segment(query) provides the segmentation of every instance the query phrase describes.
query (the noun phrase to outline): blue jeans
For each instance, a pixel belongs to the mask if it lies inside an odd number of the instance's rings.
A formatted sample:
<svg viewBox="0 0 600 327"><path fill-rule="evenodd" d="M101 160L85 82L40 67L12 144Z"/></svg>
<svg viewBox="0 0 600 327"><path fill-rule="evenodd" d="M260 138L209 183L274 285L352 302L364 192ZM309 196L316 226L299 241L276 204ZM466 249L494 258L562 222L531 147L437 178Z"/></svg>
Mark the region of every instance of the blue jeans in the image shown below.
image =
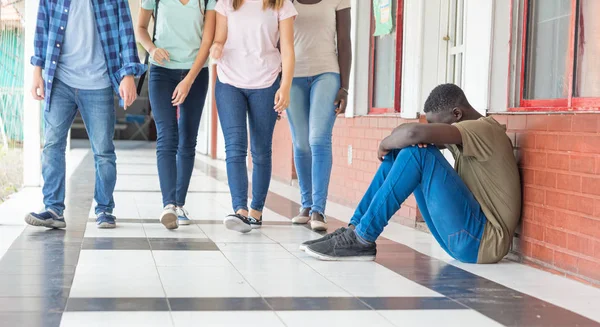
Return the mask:
<svg viewBox="0 0 600 327"><path fill-rule="evenodd" d="M239 210L248 210L248 180L246 163L248 143L248 136L247 119L249 124L252 161L253 166L252 179L252 199L251 208L258 211L263 210L271 179L272 163L272 141L275 124L278 116L274 109L274 98L280 84L279 78L271 87L260 89L240 89L228 84L224 84L217 80L215 91L216 102L220 121L225 140L226 160L228 182L232 198L232 205L235 212Z"/></svg>
<svg viewBox="0 0 600 327"><path fill-rule="evenodd" d="M455 259L467 263L477 263L480 242L487 220L479 204L463 181L436 147L421 148L414 146L395 151L387 155L351 219L350 224L356 226L356 234L373 243L382 232L388 221L410 194L414 192L418 206L429 229L442 248Z"/></svg>
<svg viewBox="0 0 600 327"><path fill-rule="evenodd" d="M170 69L152 65L150 72L149 83L149 94L153 115L157 129L157 161L159 178L163 201L163 206L169 205L184 206L194 166L198 130L207 93L209 75L208 68L203 68L192 85L188 95L179 108L180 116L177 120L177 107L172 105L172 96L176 87L185 77L190 70Z"/></svg>
<svg viewBox="0 0 600 327"><path fill-rule="evenodd" d="M94 155L96 172L95 185L96 214L103 212L112 213L114 206L113 192L116 182L116 158L113 140L115 121L114 93L111 87L99 90L82 90L73 88L55 78L50 101L50 111L44 111L45 137L42 160L42 173L44 180L43 192L45 209L50 209L62 216L65 206L65 154L68 133L74 120L78 108L84 121Z"/></svg>
<svg viewBox="0 0 600 327"><path fill-rule="evenodd" d="M295 165L298 176L301 193L302 208L311 208L311 212L316 212L324 214L326 205L332 165L332 133L336 117L334 101L340 88L340 75L336 73L326 73L314 76L294 78L291 90L291 103L287 113L292 133Z"/></svg>

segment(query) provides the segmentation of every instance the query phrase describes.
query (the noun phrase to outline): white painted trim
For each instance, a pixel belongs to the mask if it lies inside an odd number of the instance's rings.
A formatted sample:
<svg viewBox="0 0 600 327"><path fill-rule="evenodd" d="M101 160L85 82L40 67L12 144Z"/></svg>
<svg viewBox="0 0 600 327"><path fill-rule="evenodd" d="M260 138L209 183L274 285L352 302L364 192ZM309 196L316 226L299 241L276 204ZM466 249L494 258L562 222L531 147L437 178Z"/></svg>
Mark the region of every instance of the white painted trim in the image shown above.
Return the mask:
<svg viewBox="0 0 600 327"><path fill-rule="evenodd" d="M351 11L352 15L352 39L353 59L350 79L349 102L348 108L345 117L351 117L367 115L369 108L369 95L367 90L369 89L370 60L371 18L371 1L361 0L352 0L352 7Z"/></svg>
<svg viewBox="0 0 600 327"><path fill-rule="evenodd" d="M492 37L494 4L494 0L465 0L465 33L464 74L463 88L470 102L480 113L485 114L489 106L492 45Z"/></svg>
<svg viewBox="0 0 600 327"><path fill-rule="evenodd" d="M425 14L425 1L419 0L404 0L404 15L402 71L401 100L402 117L416 117L421 110L422 80L424 31Z"/></svg>

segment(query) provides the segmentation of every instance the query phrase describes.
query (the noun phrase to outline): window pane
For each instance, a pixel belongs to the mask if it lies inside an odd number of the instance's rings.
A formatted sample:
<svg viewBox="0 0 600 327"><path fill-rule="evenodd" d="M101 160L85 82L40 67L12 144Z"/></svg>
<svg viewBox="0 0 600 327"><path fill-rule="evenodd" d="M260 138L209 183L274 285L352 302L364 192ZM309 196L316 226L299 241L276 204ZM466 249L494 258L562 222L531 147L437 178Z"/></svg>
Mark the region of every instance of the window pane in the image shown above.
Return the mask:
<svg viewBox="0 0 600 327"><path fill-rule="evenodd" d="M388 35L375 38L374 61L373 100L373 107L380 108L394 108L395 82L395 64L396 50L395 33Z"/></svg>
<svg viewBox="0 0 600 327"><path fill-rule="evenodd" d="M576 53L577 55L575 89L574 96L579 97L600 97L600 21L597 14L600 13L600 1L596 0L581 0L579 4L579 14L577 28L577 42Z"/></svg>
<svg viewBox="0 0 600 327"><path fill-rule="evenodd" d="M372 107L377 108L394 108L395 89L396 45L396 20L397 0L392 0L392 18L394 29L389 35L374 37L373 80L373 100Z"/></svg>
<svg viewBox="0 0 600 327"><path fill-rule="evenodd" d="M524 99L545 99L566 98L568 94L568 61L569 36L571 13L571 0L530 0L528 23L527 50Z"/></svg>

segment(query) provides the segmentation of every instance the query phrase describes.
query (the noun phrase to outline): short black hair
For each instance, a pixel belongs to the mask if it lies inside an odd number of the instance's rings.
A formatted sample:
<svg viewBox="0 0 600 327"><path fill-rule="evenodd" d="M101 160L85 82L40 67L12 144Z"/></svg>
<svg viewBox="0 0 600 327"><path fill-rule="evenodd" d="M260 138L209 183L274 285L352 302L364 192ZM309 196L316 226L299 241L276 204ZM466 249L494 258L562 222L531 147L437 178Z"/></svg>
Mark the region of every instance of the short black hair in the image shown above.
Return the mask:
<svg viewBox="0 0 600 327"><path fill-rule="evenodd" d="M424 113L435 113L445 111L450 111L457 107L467 108L471 108L471 107L462 89L457 85L448 83L450 84L442 84L434 88L431 92L425 103L424 108Z"/></svg>

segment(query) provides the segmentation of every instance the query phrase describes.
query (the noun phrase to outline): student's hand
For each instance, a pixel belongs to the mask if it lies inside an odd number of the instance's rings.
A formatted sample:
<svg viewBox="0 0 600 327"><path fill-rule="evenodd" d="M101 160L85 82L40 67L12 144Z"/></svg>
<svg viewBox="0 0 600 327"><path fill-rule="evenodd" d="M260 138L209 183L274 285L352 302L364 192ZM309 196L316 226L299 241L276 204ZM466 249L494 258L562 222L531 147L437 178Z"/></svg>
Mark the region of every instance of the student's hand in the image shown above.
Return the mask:
<svg viewBox="0 0 600 327"><path fill-rule="evenodd" d="M380 144L378 150L378 160L382 162L383 162L385 157L390 151L391 150L387 149L383 146L383 142L381 143Z"/></svg>
<svg viewBox="0 0 600 327"><path fill-rule="evenodd" d="M280 113L287 109L289 105L290 99L290 89L286 87L281 87L277 92L275 96L274 105L274 110Z"/></svg>
<svg viewBox="0 0 600 327"><path fill-rule="evenodd" d="M164 60L169 61L170 61L170 57L168 52L164 49L154 47L156 48L151 49L149 53L153 60L157 62L158 64L163 65Z"/></svg>
<svg viewBox="0 0 600 327"><path fill-rule="evenodd" d="M428 144L421 143L416 145L420 148L427 148L428 146Z"/></svg>
<svg viewBox="0 0 600 327"><path fill-rule="evenodd" d="M213 43L213 44L210 49L210 57L216 60L221 59L223 50L223 44L221 43Z"/></svg>
<svg viewBox="0 0 600 327"><path fill-rule="evenodd" d="M44 85L44 81L42 75L42 71L40 67L36 67L34 74L33 81L31 89L31 94L34 99L39 101L43 100L45 96Z"/></svg>
<svg viewBox="0 0 600 327"><path fill-rule="evenodd" d="M185 77L178 85L174 91L173 95L172 96L172 102L173 106L178 106L182 104L184 102L188 95L193 82L188 81L187 77L186 79Z"/></svg>
<svg viewBox="0 0 600 327"><path fill-rule="evenodd" d="M335 100L334 103L336 107L335 111L336 115L337 115L345 113L347 105L348 94L345 89L340 89L338 92Z"/></svg>
<svg viewBox="0 0 600 327"><path fill-rule="evenodd" d="M125 111L136 99L137 97L137 92L133 76L129 75L123 78L120 84L119 89L119 93L120 97L124 100L124 107Z"/></svg>

